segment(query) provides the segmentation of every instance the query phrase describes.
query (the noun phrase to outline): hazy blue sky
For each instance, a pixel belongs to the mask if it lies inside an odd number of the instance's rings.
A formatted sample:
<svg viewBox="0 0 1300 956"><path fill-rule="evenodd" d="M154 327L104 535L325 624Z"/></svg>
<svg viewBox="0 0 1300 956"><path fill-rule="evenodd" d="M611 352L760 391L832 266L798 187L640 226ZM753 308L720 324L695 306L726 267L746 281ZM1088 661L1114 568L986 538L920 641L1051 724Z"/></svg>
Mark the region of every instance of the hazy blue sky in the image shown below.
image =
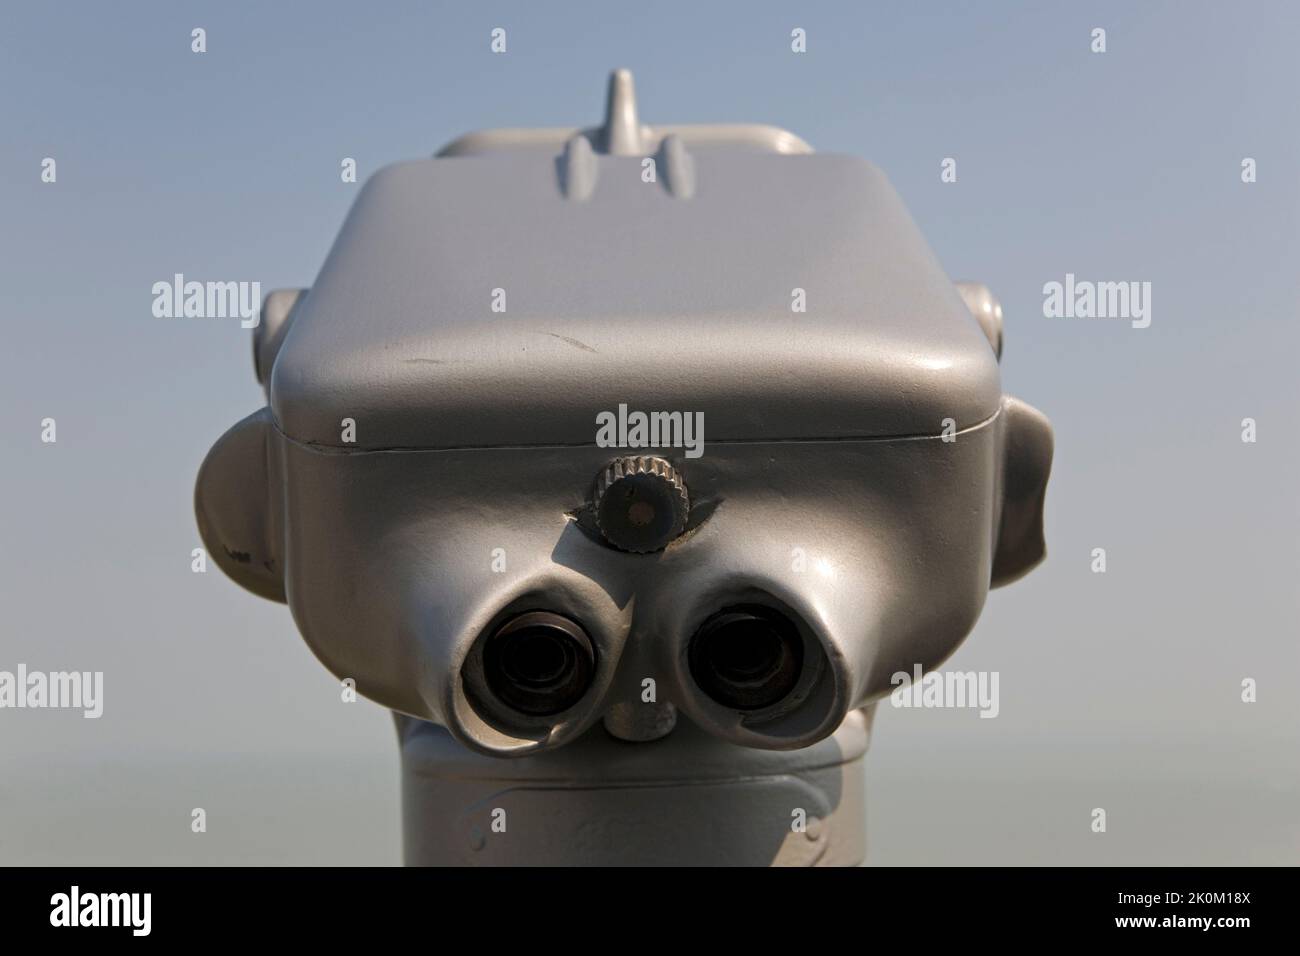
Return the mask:
<svg viewBox="0 0 1300 956"><path fill-rule="evenodd" d="M335 683L301 643L286 609L246 594L218 572L191 574L193 476L212 441L259 404L248 333L234 320L153 318L151 285L172 276L260 281L264 288L309 286L359 186L339 182L340 159L354 156L362 178L388 162L424 156L470 128L596 123L609 68L633 69L644 122L758 121L788 127L821 150L867 156L891 178L952 277L988 282L1006 310L1005 387L1051 416L1058 444L1048 503L1049 562L1021 582L993 594L976 630L948 667L1000 671L1001 716L987 721L969 712L881 712L868 766L875 861L1296 862L1300 855L1300 621L1296 355L1300 264L1300 6L1288 3L581 3L157 3L10 4L0 16L0 279L3 502L0 506L0 666L105 671L105 716L96 722L59 711L0 711L0 860L397 860L396 747L387 715L372 704L340 705ZM1070 272L1084 279L1152 282L1152 322L1043 318L1043 285ZM203 839L189 834L189 808L206 805L214 822ZM1113 821L1105 838L1088 833L1088 809L1103 805ZM508 30L509 53L489 53L489 30ZM1239 702L1242 678L1259 680L1259 703ZM40 443L42 418L57 418L58 444ZM808 31L808 53L789 52L791 28ZM1089 52L1091 28L1107 29L1107 53ZM958 182L940 183L942 158L958 160ZM1257 159L1258 183L1241 183L1242 157ZM1107 574L1089 571L1094 547L1108 549ZM193 27L207 29L208 53L189 51ZM1258 420L1258 443L1239 440L1245 416ZM42 158L57 159L57 183L40 182Z"/></svg>

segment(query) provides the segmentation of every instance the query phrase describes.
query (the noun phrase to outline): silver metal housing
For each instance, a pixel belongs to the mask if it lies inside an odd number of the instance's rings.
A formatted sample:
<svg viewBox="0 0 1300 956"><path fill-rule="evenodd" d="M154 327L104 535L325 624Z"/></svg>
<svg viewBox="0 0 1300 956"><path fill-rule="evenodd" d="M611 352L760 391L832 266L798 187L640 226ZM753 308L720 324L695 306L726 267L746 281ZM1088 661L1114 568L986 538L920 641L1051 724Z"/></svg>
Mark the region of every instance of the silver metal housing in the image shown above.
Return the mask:
<svg viewBox="0 0 1300 956"><path fill-rule="evenodd" d="M330 671L396 713L443 726L458 743L483 755L533 758L606 728L660 751L669 777L673 737L700 732L724 743L738 774L749 751L811 748L892 688L892 674L940 665L970 632L990 588L1024 574L1043 557L1042 505L1052 454L1051 427L1040 413L1000 391L1001 308L985 287L950 282L881 172L862 159L811 152L791 133L722 127L650 129L636 120L629 76L614 75L605 127L583 131L501 131L459 140L436 158L384 168L366 184L311 290L270 295L254 349L269 405L238 424L208 454L195 491L200 531L216 562L245 588L288 604L307 643ZM580 701L560 714L525 717L485 697L480 679L482 641L512 614L546 609L581 623L596 652L595 676ZM718 609L740 603L776 608L798 626L805 670L790 696L757 712L724 707L696 687L687 662L691 636ZM619 454L659 455L690 488L686 531L661 550L640 555L611 548L590 522L593 479ZM597 445L597 416L619 407L703 415L703 455Z"/></svg>

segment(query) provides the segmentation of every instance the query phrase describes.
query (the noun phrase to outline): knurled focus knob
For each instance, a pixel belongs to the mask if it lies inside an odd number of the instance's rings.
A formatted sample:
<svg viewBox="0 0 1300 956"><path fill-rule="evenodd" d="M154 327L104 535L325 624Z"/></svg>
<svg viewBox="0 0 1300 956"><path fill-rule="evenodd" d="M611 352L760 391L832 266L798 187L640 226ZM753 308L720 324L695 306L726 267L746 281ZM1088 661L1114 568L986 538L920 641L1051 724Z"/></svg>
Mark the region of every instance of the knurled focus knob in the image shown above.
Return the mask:
<svg viewBox="0 0 1300 956"><path fill-rule="evenodd" d="M597 526L608 543L621 550L637 553L660 551L685 530L689 508L687 489L680 475L668 461L658 457L639 456L614 459L596 479L593 504Z"/></svg>

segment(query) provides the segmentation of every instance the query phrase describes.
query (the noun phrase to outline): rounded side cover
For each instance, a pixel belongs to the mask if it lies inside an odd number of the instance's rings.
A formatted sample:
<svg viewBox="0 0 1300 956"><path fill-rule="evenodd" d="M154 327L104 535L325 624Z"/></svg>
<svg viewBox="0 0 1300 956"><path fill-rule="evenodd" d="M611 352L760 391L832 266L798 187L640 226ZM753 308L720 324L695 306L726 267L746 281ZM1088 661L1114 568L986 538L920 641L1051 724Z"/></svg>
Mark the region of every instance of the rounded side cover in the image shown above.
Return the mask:
<svg viewBox="0 0 1300 956"><path fill-rule="evenodd" d="M193 497L200 536L214 562L237 583L256 594L280 602L286 602L280 519L281 512L277 499L283 488L279 469L280 441L268 408L263 408L237 423L216 442L201 465Z"/></svg>

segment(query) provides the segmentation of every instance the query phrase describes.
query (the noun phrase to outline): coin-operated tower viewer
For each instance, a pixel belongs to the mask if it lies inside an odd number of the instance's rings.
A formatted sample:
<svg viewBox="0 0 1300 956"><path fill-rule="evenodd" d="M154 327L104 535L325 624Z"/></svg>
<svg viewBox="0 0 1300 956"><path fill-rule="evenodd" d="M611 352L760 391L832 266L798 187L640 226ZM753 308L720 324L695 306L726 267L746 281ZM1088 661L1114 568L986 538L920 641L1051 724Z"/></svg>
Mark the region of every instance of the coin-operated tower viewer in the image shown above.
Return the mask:
<svg viewBox="0 0 1300 956"><path fill-rule="evenodd" d="M892 674L939 666L971 631L990 589L1025 574L1044 556L1042 509L1053 444L1047 419L1001 390L1002 310L984 286L950 282L882 173L861 158L815 153L793 133L758 125L647 126L638 117L629 74L612 75L604 124L590 129L500 129L467 134L431 158L383 168L363 188L312 288L268 295L255 336L255 365L268 405L228 430L205 459L195 491L199 531L214 560L241 586L289 606L305 641L331 673L395 713L402 755L405 856L410 864L856 864L865 857L863 758L875 702L893 690Z"/></svg>

